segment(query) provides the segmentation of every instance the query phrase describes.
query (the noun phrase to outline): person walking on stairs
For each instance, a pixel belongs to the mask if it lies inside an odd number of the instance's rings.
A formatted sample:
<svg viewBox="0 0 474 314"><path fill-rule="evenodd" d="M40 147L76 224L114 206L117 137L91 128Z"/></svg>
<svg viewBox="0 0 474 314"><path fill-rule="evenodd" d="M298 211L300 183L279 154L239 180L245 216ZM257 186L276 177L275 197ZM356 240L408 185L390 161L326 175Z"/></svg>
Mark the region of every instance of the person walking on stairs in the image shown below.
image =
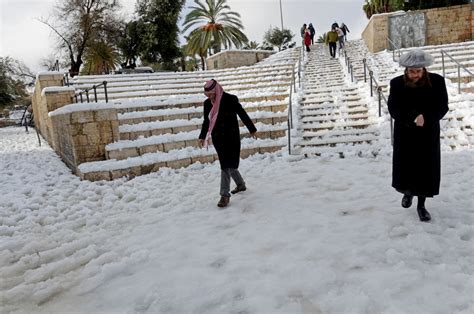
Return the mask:
<svg viewBox="0 0 474 314"><path fill-rule="evenodd" d="M425 207L425 199L439 194L441 158L440 149L440 121L448 111L448 96L444 78L440 75L428 72L425 68L433 63L433 57L419 48L404 54L400 57L399 64L405 68L404 74L395 78L390 81L390 92L388 100L388 109L394 121L393 147L392 185L397 191L403 194L401 205L405 208L410 208L414 196L418 197L417 210L420 221L430 221L431 216Z"/></svg>
<svg viewBox="0 0 474 314"><path fill-rule="evenodd" d="M314 42L315 30L312 24L313 23L309 23L308 30L309 28L310 33L311 45L314 45Z"/></svg>
<svg viewBox="0 0 474 314"><path fill-rule="evenodd" d="M311 39L310 30L308 28L305 30L304 39L304 44L306 47L306 51L309 52L310 52Z"/></svg>
<svg viewBox="0 0 474 314"><path fill-rule="evenodd" d="M340 27L341 31L342 30L344 34L344 41L347 41L347 33L349 33L350 32L346 24L345 26L345 23L342 23Z"/></svg>
<svg viewBox="0 0 474 314"><path fill-rule="evenodd" d="M339 39L338 34L336 30L336 27L332 27L331 31L327 32L325 41L329 46L329 51L332 58L335 58L336 56L336 52L338 37Z"/></svg>
<svg viewBox="0 0 474 314"><path fill-rule="evenodd" d="M237 116L239 116L242 121L248 129L252 137L256 138L257 134L257 130L246 112L240 103L237 96L224 92L223 87L215 80L213 79L206 82L204 89L204 93L207 98L204 102L204 119L199 137L199 145L207 147L211 138L218 155L221 169L221 180L220 193L221 197L217 205L219 207L226 207L230 201L230 179L232 178L237 186L231 193L234 194L246 190L246 185L244 180L238 170L240 158L241 141Z"/></svg>

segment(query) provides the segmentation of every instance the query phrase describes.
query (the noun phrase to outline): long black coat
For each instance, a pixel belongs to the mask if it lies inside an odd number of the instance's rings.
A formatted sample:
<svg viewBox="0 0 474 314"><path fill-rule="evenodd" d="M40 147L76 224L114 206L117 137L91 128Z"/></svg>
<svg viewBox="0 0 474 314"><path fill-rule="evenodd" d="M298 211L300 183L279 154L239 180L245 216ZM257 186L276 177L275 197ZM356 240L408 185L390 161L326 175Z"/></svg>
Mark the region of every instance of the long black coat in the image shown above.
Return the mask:
<svg viewBox="0 0 474 314"><path fill-rule="evenodd" d="M248 129L251 134L257 131L253 123L240 103L237 96L224 92L222 97L216 122L212 132L212 141L218 155L221 169L230 168L238 169L240 158L240 151L241 145L239 127L237 116L237 114ZM204 103L204 120L199 138L204 139L208 131L209 125L209 115L212 105L210 99L207 99Z"/></svg>
<svg viewBox="0 0 474 314"><path fill-rule="evenodd" d="M412 195L430 197L439 194L440 178L440 121L448 111L448 98L444 78L438 74L429 73L431 86L426 86L413 88L405 86L404 75L392 79L390 83L390 93L388 101L388 109L394 121L393 167L392 180L392 186L399 192ZM424 118L424 127L417 127L414 121L420 113Z"/></svg>

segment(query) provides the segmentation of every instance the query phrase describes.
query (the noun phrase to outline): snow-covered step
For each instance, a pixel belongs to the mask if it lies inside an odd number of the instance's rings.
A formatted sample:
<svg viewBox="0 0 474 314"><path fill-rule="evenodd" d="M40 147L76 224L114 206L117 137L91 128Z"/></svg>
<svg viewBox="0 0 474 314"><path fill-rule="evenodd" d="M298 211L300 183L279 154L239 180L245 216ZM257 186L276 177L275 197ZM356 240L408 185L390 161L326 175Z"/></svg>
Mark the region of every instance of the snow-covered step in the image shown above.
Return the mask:
<svg viewBox="0 0 474 314"><path fill-rule="evenodd" d="M331 114L325 115L311 116L307 116L302 118L301 121L302 123L323 122L328 123L326 122L333 121L346 121L355 120L368 119L369 117L370 116L366 113L360 114L354 114L340 113L334 112Z"/></svg>
<svg viewBox="0 0 474 314"><path fill-rule="evenodd" d="M377 134L379 133L379 129L375 126L371 126L363 129L358 128L358 129L333 130L326 130L328 129L317 131L303 131L302 134L302 139L305 140L309 140L312 138L316 138L336 136L353 135L362 134L366 134L370 133Z"/></svg>
<svg viewBox="0 0 474 314"><path fill-rule="evenodd" d="M147 137L155 135L168 134L177 134L181 132L189 132L197 129L201 129L203 119L182 119L159 121L145 122L134 124L119 125L119 135L121 140L133 140L142 137ZM276 125L287 121L287 113L283 112L284 113L259 112L259 116L253 117L253 113L249 113L249 115L255 124L266 125ZM239 119L239 125L243 127L243 123Z"/></svg>
<svg viewBox="0 0 474 314"><path fill-rule="evenodd" d="M183 97L191 95L203 95L202 89L198 90L189 90L176 92L175 90L157 90L135 91L126 91L118 92L108 95L109 100L120 99L127 99L145 97L155 96L172 97L176 95L182 95ZM229 93L239 95L245 92L249 93L252 92L265 94L274 93L286 93L289 89L289 85L287 86L279 86L269 87L252 90L248 89L242 90L228 90ZM98 100L105 100L105 95L103 94L97 95Z"/></svg>
<svg viewBox="0 0 474 314"><path fill-rule="evenodd" d="M119 160L112 159L108 160L84 163L78 166L78 175L83 179L92 181L107 180L113 180L122 177L126 177L131 178L137 176L155 172L162 168L166 167L175 169L185 167L197 162L204 163L211 163L218 159L217 154L212 146L208 149L189 147L170 151L166 153L162 152L154 152L135 157ZM269 153L281 150L286 146L287 138L282 138L278 140L264 139L246 139L242 140L241 153L241 158L245 158L251 155Z"/></svg>
<svg viewBox="0 0 474 314"><path fill-rule="evenodd" d="M331 146L335 146L338 144L350 144L352 145L362 143L370 143L377 140L378 136L374 134L364 134L342 135L335 135L330 137L324 138L315 138L307 140L303 140L298 144L303 147L310 146L324 146L322 145Z"/></svg>
<svg viewBox="0 0 474 314"><path fill-rule="evenodd" d="M109 82L114 82L140 80L156 80L173 81L186 79L190 80L199 81L207 80L213 78L218 78L222 79L233 78L239 76L257 76L261 73L286 72L293 70L294 63L282 63L271 65L257 65L235 68L230 68L222 70L209 70L202 72L164 72L133 74L121 74L99 75L85 75L77 76L69 81L74 84L78 83L91 82L95 84L101 83L105 80Z"/></svg>
<svg viewBox="0 0 474 314"><path fill-rule="evenodd" d="M306 123L301 126L301 129L307 131L307 130L312 131L324 130L329 129L338 129L338 130L350 128L365 128L370 126L376 123L375 117L370 119L351 121L352 120L342 121L337 121L329 123Z"/></svg>
<svg viewBox="0 0 474 314"><path fill-rule="evenodd" d="M132 99L121 99L112 101L115 105L119 113L165 109L178 108L186 108L202 106L206 98L204 95L181 95L183 96L169 97L157 96ZM280 101L288 103L288 91L275 93L276 92L268 93L254 92L242 93L238 95L240 103L251 103L268 101L266 102Z"/></svg>
<svg viewBox="0 0 474 314"><path fill-rule="evenodd" d="M335 112L338 114L345 114L366 113L368 112L368 108L364 106L354 106L356 107L340 108L335 110L334 108L309 109L307 109L303 107L304 109L300 108L299 115L302 118L314 116L322 116L334 114Z"/></svg>
<svg viewBox="0 0 474 314"><path fill-rule="evenodd" d="M185 148L186 147L199 147L199 143L198 139L200 132L200 128L189 132L183 132L176 134L166 134L147 137L134 140L125 140L112 143L106 146L106 153L107 159L115 159L119 160L143 155L148 153L160 151L163 152L168 152L172 150ZM259 139L277 139L285 136L287 131L287 124L281 124L269 127L256 124L258 130L257 134ZM250 136L247 129L244 127L240 127L241 139L247 138Z"/></svg>
<svg viewBox="0 0 474 314"><path fill-rule="evenodd" d="M202 118L203 114L203 106L197 106L199 107L176 108L161 109L153 110L119 113L118 117L120 125L127 124L135 124L145 122L160 121L180 119L187 119ZM276 113L277 112L284 112L287 108L287 103L280 101L260 101L262 102L247 103L249 102L241 103L244 108L248 113L250 112L263 111Z"/></svg>

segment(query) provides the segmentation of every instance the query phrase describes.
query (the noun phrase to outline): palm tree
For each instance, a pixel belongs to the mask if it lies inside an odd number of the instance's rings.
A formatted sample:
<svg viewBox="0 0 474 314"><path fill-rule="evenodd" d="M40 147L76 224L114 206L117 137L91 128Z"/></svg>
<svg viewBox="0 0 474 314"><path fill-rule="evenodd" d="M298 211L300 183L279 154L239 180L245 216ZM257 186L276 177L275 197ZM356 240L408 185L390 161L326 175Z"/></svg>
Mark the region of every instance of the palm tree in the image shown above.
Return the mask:
<svg viewBox="0 0 474 314"><path fill-rule="evenodd" d="M325 43L326 37L326 33L324 33L318 37L317 42L318 43Z"/></svg>
<svg viewBox="0 0 474 314"><path fill-rule="evenodd" d="M239 48L248 41L247 37L241 30L243 26L240 20L240 15L236 12L231 11L225 0L205 0L205 4L199 0L195 0L196 6L191 7L192 11L188 13L183 24L183 32L186 32L188 29L193 28L189 35L189 40L187 45L189 53L199 54L204 63L206 55L203 50L207 51L210 47L214 48L214 52L219 52L222 46L227 49L233 45Z"/></svg>
<svg viewBox="0 0 474 314"><path fill-rule="evenodd" d="M256 41L250 41L248 42L247 42L243 48L243 49L248 50L255 50L260 48L259 42L258 44Z"/></svg>
<svg viewBox="0 0 474 314"><path fill-rule="evenodd" d="M86 50L85 57L85 63L81 73L89 75L92 74L108 74L111 70L115 69L116 66L120 64L120 57L118 52L111 46L104 42L100 41L101 42L95 42Z"/></svg>

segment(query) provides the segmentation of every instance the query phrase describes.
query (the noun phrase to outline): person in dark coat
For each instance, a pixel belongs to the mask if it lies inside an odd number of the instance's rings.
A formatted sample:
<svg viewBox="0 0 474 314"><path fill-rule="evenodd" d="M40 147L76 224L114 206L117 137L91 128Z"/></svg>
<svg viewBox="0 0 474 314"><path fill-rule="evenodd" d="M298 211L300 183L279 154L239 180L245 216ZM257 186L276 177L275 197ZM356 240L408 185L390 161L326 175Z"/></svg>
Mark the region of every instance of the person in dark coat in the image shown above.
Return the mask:
<svg viewBox="0 0 474 314"><path fill-rule="evenodd" d="M344 41L347 41L347 33L349 33L350 32L346 24L345 26L345 23L342 23L340 27L344 34Z"/></svg>
<svg viewBox="0 0 474 314"><path fill-rule="evenodd" d="M308 30L309 28L310 34L311 44L314 45L314 42L315 30L312 24L313 23L309 23Z"/></svg>
<svg viewBox="0 0 474 314"><path fill-rule="evenodd" d="M206 82L204 89L204 94L209 98L204 101L204 119L199 137L199 144L205 147L209 144L209 140L212 136L212 142L218 154L221 170L221 183L220 192L221 198L216 206L225 207L229 204L230 198L230 178L232 177L237 186L232 192L232 194L238 193L246 190L246 184L238 170L240 159L241 142L237 115L242 121L248 129L252 137L256 138L257 129L240 103L237 96L224 92L223 88L215 79Z"/></svg>
<svg viewBox="0 0 474 314"><path fill-rule="evenodd" d="M426 67L433 63L433 58L427 53L418 48L402 55L399 62L405 69L405 74L390 80L390 93L388 101L388 107L390 114L394 120L393 147L393 161L392 186L399 192L404 194L401 205L405 208L410 208L414 196L418 197L417 211L421 221L429 221L432 217L425 207L425 199L439 194L441 161L440 146L440 121L448 111L448 97L444 77L427 71Z"/></svg>

